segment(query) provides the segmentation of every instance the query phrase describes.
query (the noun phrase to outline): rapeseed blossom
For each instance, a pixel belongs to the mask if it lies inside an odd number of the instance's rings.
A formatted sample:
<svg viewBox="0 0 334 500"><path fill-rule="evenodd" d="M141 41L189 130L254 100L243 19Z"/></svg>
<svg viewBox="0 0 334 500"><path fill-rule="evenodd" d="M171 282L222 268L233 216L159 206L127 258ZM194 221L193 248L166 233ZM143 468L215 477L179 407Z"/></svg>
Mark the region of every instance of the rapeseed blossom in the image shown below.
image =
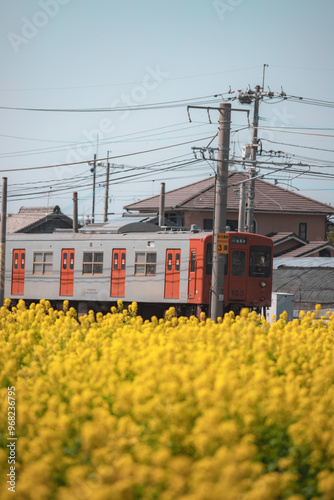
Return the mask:
<svg viewBox="0 0 334 500"><path fill-rule="evenodd" d="M1 500L13 498L6 479L9 472L7 439L8 435L7 400L8 387L15 387L16 407L15 500L239 500L330 500L334 498L334 313L320 316L321 306L317 305L315 312L301 313L299 318L289 322L284 314L271 325L262 317L245 309L236 317L231 311L216 323L201 314L200 318L175 317L175 308L170 308L163 319L154 318L145 322L137 313L137 304L133 303L126 309L121 301L106 315L90 313L79 318L66 300L62 311L55 311L47 300L26 308L22 300L12 309L7 298L0 312L0 441Z"/></svg>

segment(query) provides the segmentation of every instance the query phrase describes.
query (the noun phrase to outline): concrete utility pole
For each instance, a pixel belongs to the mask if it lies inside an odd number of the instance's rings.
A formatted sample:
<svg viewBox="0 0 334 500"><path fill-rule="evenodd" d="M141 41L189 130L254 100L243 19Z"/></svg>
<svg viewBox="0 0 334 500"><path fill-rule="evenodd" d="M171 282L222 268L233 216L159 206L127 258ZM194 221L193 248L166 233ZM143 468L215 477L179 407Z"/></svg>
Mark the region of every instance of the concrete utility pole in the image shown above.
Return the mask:
<svg viewBox="0 0 334 500"><path fill-rule="evenodd" d="M244 232L245 230L245 216L246 196L246 186L244 181L240 185L240 197L239 204L238 225L238 231L240 232Z"/></svg>
<svg viewBox="0 0 334 500"><path fill-rule="evenodd" d="M159 216L159 226L161 227L165 225L165 183L163 182L161 182L160 187L160 197Z"/></svg>
<svg viewBox="0 0 334 500"><path fill-rule="evenodd" d="M5 290L5 267L6 245L6 229L7 207L7 177L3 177L2 182L1 212L1 219L0 236L1 240L0 245L0 306L2 306L5 298L4 294Z"/></svg>
<svg viewBox="0 0 334 500"><path fill-rule="evenodd" d="M77 192L73 192L73 232L76 233L78 232L78 199Z"/></svg>
<svg viewBox="0 0 334 500"><path fill-rule="evenodd" d="M256 172L256 160L258 141L258 131L259 113L260 91L260 87L258 84L255 88L254 101L253 130L252 131L251 158L252 164L250 168L249 177L250 179L248 195L248 205L247 220L248 232L254 233L254 209L255 187L255 179L254 179Z"/></svg>
<svg viewBox="0 0 334 500"><path fill-rule="evenodd" d="M217 253L218 234L225 233L226 229L227 196L228 184L228 173L230 140L231 116L231 103L220 103L219 114L218 141L217 168L217 172L215 190L215 211L214 216L213 249L212 279L211 294L211 319L216 321L218 317L223 315L224 272L225 258L225 253Z"/></svg>
<svg viewBox="0 0 334 500"><path fill-rule="evenodd" d="M93 185L92 202L92 222L94 225L95 219L95 193L96 175L96 154L94 154L94 158L93 167L91 170L93 173Z"/></svg>
<svg viewBox="0 0 334 500"><path fill-rule="evenodd" d="M104 207L104 222L107 222L108 220L108 207L109 187L109 173L110 169L109 156L109 150L107 153L106 178L105 194Z"/></svg>

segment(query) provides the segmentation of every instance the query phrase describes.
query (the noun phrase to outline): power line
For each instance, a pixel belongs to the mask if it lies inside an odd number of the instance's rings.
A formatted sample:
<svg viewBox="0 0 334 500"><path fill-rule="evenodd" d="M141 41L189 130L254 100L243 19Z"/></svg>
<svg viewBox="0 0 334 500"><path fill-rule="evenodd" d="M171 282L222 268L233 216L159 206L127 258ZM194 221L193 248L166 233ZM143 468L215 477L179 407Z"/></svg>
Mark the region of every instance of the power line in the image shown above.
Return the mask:
<svg viewBox="0 0 334 500"><path fill-rule="evenodd" d="M77 113L107 112L134 111L174 108L184 106L187 102L193 101L203 103L217 102L216 96L222 94L217 94L215 95L171 101L165 101L157 103L142 105L142 104L130 106L107 107L101 108L36 108L20 107L0 106L0 109L16 111L47 112L54 112ZM204 98L204 101L200 100Z"/></svg>
<svg viewBox="0 0 334 500"><path fill-rule="evenodd" d="M196 142L203 140L212 139L212 135L207 137L204 137L184 142L152 149L134 152L121 155L116 155L109 158L109 160L142 154L148 153L165 149L167 149L184 145ZM10 170L10 172L21 171L27 171L43 169L55 168L73 165L87 164L88 160L81 160L83 161L65 163L50 165L34 167L30 167L16 168ZM108 160L108 157L103 157L105 158L99 158L95 161L104 161ZM0 170L0 173L8 172L8 169Z"/></svg>
<svg viewBox="0 0 334 500"><path fill-rule="evenodd" d="M310 149L328 152L334 152L334 150L330 149L321 148L303 145L299 145L295 144L281 142L275 141L269 139L263 138L261 138L261 141L266 141L275 144L279 144L287 146L302 148Z"/></svg>

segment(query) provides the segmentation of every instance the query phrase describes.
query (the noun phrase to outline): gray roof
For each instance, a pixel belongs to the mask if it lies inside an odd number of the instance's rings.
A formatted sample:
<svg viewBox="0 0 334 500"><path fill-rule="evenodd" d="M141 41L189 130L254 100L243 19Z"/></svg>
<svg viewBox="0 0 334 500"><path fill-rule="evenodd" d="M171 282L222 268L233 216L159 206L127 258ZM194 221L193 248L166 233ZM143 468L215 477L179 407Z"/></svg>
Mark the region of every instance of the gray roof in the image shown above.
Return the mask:
<svg viewBox="0 0 334 500"><path fill-rule="evenodd" d="M60 220L66 223L70 227L72 224L72 219L62 213L58 205L48 207L21 207L17 214L8 215L6 222L6 233L26 232L50 220Z"/></svg>
<svg viewBox="0 0 334 500"><path fill-rule="evenodd" d="M320 268L318 267L327 268L334 268L334 257L301 257L297 259L290 257L283 258L279 257L273 259L273 269L284 268L289 268L293 267L304 268Z"/></svg>
<svg viewBox="0 0 334 500"><path fill-rule="evenodd" d="M282 259L277 259L274 263L273 280L273 292L289 293L294 295L295 307L300 308L312 306L318 303L324 308L329 307L334 308L334 262L333 258L305 258L307 259L291 259L289 265L283 264L277 267L277 260L282 261ZM324 260L323 265L317 265L320 259ZM312 262L307 266L305 260ZM294 266L292 261L294 260Z"/></svg>
<svg viewBox="0 0 334 500"><path fill-rule="evenodd" d="M334 214L334 207L311 199L258 178L255 181L255 189L254 212L260 212L283 213ZM213 210L214 202L214 192L215 178L211 177L204 180L170 191L165 194L165 208L168 210ZM240 182L248 179L248 175L243 172L229 172L229 185L227 203L227 210L238 212L239 208L239 194ZM123 207L127 210L132 210L147 211L158 210L160 197L161 196L157 195Z"/></svg>
<svg viewBox="0 0 334 500"><path fill-rule="evenodd" d="M129 219L125 218L120 218L104 223L87 224L78 231L84 233L112 233L117 234L129 232L155 232L161 229L159 226L148 221L146 222L143 221L143 217L138 217Z"/></svg>

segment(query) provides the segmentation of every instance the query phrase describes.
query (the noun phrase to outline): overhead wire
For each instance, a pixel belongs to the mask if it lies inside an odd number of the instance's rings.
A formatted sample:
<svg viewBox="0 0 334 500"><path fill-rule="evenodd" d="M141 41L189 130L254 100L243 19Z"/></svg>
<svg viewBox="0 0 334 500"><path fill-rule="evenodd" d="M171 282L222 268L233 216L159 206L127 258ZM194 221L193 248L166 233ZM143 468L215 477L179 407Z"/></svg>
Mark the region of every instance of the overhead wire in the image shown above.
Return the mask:
<svg viewBox="0 0 334 500"><path fill-rule="evenodd" d="M53 112L76 113L90 113L130 111L136 111L173 108L184 106L189 102L197 102L200 104L206 104L218 101L217 97L223 94L216 94L214 95L168 101L162 101L157 103L132 105L95 108L56 108L22 107L0 106L0 109L6 110L17 111L42 112Z"/></svg>

